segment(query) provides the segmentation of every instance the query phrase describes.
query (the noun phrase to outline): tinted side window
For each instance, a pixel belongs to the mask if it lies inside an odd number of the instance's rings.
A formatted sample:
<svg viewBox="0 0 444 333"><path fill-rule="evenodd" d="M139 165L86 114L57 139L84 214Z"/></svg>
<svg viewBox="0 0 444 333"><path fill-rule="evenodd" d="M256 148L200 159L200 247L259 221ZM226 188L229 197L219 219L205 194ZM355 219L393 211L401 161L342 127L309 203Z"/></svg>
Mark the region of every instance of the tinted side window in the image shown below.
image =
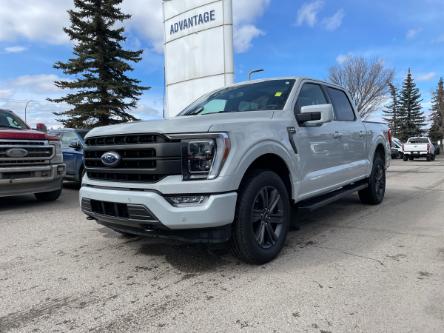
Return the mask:
<svg viewBox="0 0 444 333"><path fill-rule="evenodd" d="M343 91L329 87L327 87L327 90L333 105L336 118L337 121L354 121L356 118L354 113L353 108L347 96Z"/></svg>
<svg viewBox="0 0 444 333"><path fill-rule="evenodd" d="M323 92L322 88L318 84L306 83L302 87L300 92L298 98L295 108L295 113L300 113L301 108L305 106L317 105L328 104L328 102Z"/></svg>

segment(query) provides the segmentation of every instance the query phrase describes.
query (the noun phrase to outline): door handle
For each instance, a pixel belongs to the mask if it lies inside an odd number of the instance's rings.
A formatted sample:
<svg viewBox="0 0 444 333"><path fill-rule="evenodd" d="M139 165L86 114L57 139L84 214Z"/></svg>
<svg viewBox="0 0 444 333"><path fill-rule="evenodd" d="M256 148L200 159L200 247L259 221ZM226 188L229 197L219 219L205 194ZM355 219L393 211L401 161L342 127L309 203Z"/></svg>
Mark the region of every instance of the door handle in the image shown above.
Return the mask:
<svg viewBox="0 0 444 333"><path fill-rule="evenodd" d="M360 137L364 137L366 133L364 131L360 131L359 135Z"/></svg>
<svg viewBox="0 0 444 333"><path fill-rule="evenodd" d="M343 135L343 133L336 131L333 135L334 138L337 139L341 138Z"/></svg>

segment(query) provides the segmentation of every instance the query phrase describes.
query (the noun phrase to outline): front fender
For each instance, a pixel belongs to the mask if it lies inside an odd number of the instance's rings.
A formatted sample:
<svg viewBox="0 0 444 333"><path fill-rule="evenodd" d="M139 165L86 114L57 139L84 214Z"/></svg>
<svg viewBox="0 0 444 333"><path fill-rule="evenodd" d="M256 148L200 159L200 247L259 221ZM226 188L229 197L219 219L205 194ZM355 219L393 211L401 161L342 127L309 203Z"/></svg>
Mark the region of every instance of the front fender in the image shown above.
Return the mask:
<svg viewBox="0 0 444 333"><path fill-rule="evenodd" d="M282 142L271 140L264 140L258 141L244 150L236 166L231 173L234 178L234 182L238 189L248 169L256 160L265 155L273 154L283 160L289 170L293 195L296 192L294 187L297 182L298 176L296 171L298 170L296 163L297 164L298 157L293 151L289 142L287 143L288 147Z"/></svg>

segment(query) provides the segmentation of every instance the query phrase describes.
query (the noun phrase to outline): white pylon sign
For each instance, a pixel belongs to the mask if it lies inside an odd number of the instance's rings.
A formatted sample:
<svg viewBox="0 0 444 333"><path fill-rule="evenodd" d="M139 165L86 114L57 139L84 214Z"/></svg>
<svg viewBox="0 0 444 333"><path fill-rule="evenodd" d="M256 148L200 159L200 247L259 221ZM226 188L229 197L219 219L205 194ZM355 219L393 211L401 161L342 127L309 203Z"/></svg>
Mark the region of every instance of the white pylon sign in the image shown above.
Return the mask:
<svg viewBox="0 0 444 333"><path fill-rule="evenodd" d="M163 2L165 37L165 82L166 86L165 107L165 117L173 117L199 97L211 91L225 86L234 82L233 27L232 0L169 0Z"/></svg>

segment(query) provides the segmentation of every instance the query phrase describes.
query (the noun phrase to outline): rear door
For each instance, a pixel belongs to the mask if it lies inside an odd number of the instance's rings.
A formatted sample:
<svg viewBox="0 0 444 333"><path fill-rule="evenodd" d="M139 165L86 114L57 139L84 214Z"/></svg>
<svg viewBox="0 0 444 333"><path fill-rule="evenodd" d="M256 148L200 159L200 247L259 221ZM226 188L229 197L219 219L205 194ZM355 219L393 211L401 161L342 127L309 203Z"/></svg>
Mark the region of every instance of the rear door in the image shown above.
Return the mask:
<svg viewBox="0 0 444 333"><path fill-rule="evenodd" d="M362 178L367 177L370 169L370 162L368 158L368 136L373 133L367 133L365 125L361 121L355 112L353 107L346 93L342 90L330 86L326 86L326 90L330 100L334 108L335 116L335 136L336 144L340 147L342 156L341 167L339 171L339 177L344 182L358 178Z"/></svg>
<svg viewBox="0 0 444 333"><path fill-rule="evenodd" d="M343 148L338 145L337 141L334 137L336 128L336 120L316 127L308 127L300 126L296 131L294 138L300 157L301 175L301 179L299 195L301 199L315 195L324 192L333 186L338 183L338 165L342 164L343 152ZM294 110L295 114L299 113L303 106L330 104L325 91L319 83L306 82L302 85Z"/></svg>

